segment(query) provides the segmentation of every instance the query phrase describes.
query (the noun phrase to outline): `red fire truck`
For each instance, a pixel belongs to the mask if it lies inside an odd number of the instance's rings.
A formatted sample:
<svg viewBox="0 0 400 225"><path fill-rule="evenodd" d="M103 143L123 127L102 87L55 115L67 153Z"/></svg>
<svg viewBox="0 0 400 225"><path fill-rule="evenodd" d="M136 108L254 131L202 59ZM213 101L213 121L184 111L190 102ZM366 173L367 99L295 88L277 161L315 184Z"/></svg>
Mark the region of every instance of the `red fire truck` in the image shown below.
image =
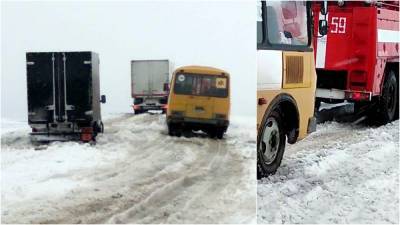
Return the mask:
<svg viewBox="0 0 400 225"><path fill-rule="evenodd" d="M354 109L356 113L362 111L367 112L368 118L381 124L389 122L398 118L399 84L399 1L325 1L323 2L314 2L313 6L314 24L314 44L317 75L316 108L321 102L336 103L345 101L354 102Z"/></svg>

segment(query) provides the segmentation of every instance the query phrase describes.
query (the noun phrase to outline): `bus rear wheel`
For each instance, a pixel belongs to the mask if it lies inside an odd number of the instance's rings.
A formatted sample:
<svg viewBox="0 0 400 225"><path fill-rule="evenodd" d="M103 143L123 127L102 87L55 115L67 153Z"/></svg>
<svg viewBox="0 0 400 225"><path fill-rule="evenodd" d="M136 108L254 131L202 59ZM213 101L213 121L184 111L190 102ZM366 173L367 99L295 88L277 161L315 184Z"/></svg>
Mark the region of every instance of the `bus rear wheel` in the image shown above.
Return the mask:
<svg viewBox="0 0 400 225"><path fill-rule="evenodd" d="M179 124L169 123L168 126L168 134L171 136L175 136L180 137L182 134L182 130L181 126L177 125Z"/></svg>
<svg viewBox="0 0 400 225"><path fill-rule="evenodd" d="M258 178L266 177L271 174L274 174L280 165L283 157L285 147L286 139L285 133L283 127L282 118L279 110L275 110L270 113L263 122L258 140L257 147L257 174Z"/></svg>
<svg viewBox="0 0 400 225"><path fill-rule="evenodd" d="M223 128L218 128L216 132L216 137L219 139L223 139L224 133L225 133L225 129Z"/></svg>

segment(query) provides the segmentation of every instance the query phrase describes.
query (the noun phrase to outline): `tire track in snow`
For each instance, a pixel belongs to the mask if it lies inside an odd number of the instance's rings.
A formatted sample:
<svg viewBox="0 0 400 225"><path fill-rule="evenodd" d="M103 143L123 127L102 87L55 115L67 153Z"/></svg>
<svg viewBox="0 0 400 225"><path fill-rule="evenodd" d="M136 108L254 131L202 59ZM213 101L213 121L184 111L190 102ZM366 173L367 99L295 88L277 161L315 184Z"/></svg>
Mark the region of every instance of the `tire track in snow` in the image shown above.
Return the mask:
<svg viewBox="0 0 400 225"><path fill-rule="evenodd" d="M79 187L73 189L63 197L34 199L20 204L7 203L7 214L2 209L2 222L22 223L26 222L37 223L95 223L106 222L111 220L136 223L185 222L211 223L220 222L231 223L252 221L255 215L255 205L254 186L249 185L256 175L249 173L246 167L255 162L255 154L249 156L240 152L244 148L255 148L255 142L245 139L237 141L238 137L229 133L226 139L221 141L198 137L192 138L181 138L171 137L167 135L164 116L141 115L137 116L124 115L105 121L105 134L99 135L97 145L91 147L105 158L110 157L110 161L105 165L101 164L97 167L74 170L56 174L38 182L47 182L59 179L73 180L83 184ZM72 143L58 143L53 148L60 146L68 146ZM36 159L34 154L32 160Z"/></svg>

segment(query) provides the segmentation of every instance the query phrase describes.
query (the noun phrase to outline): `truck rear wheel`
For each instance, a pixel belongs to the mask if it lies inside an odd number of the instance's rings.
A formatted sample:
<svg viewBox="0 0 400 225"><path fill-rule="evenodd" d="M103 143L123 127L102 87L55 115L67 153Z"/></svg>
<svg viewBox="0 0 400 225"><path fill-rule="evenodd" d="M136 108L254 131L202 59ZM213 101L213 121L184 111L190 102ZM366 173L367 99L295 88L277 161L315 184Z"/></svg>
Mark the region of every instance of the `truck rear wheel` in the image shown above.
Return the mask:
<svg viewBox="0 0 400 225"><path fill-rule="evenodd" d="M378 102L377 109L376 119L381 125L388 123L392 121L396 118L396 113L398 105L398 87L397 80L395 75L395 71L389 70L385 78L384 84L383 86L382 95Z"/></svg>
<svg viewBox="0 0 400 225"><path fill-rule="evenodd" d="M271 174L274 174L280 165L283 157L285 147L286 139L285 133L283 127L282 118L278 110L273 110L266 118L263 122L258 140L257 147L257 177L260 178L265 177Z"/></svg>

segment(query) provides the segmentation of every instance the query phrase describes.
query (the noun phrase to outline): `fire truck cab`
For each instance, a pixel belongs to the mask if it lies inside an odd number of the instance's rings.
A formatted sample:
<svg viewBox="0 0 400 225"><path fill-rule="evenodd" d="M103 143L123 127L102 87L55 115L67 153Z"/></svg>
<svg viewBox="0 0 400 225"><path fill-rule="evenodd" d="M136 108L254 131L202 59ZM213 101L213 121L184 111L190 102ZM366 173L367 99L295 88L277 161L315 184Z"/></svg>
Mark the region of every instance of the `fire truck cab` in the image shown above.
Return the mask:
<svg viewBox="0 0 400 225"><path fill-rule="evenodd" d="M313 3L314 27L314 46L317 77L316 108L318 109L321 102L335 103L345 101L354 102L355 111L368 109L370 118L382 124L386 123L398 118L399 62L399 1L326 1Z"/></svg>

